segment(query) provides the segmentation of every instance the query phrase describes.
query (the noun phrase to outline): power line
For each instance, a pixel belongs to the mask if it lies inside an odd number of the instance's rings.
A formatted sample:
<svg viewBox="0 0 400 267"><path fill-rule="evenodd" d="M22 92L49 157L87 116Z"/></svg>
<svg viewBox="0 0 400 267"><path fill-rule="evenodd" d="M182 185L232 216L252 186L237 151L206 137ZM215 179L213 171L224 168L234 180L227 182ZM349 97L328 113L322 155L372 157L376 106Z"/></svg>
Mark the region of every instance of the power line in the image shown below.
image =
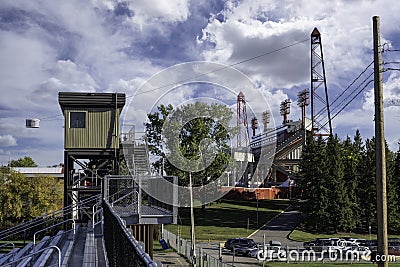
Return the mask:
<svg viewBox="0 0 400 267"><path fill-rule="evenodd" d="M146 91L137 93L133 95L128 96L125 98L129 98L132 97L136 95L139 95L158 90L163 88L187 82L197 78L200 77L220 71L225 69L245 63L265 56L278 52L291 47L305 42L310 40L310 38L309 38L302 40L271 51L266 52L250 58L245 59L241 61L225 66L212 71L207 72L194 76L190 78L184 79L180 81L164 85L164 86L157 87Z"/></svg>
<svg viewBox="0 0 400 267"><path fill-rule="evenodd" d="M365 85L356 95L352 97L352 99L345 104L331 119L332 120L340 114L352 101L358 97L360 93L364 91L370 83L374 81L373 79L372 79L368 81ZM326 126L329 121L328 122L324 122L326 123L322 125L322 127Z"/></svg>
<svg viewBox="0 0 400 267"><path fill-rule="evenodd" d="M136 95L139 95L154 91L159 90L163 88L178 84L180 84L194 79L200 77L220 71L225 69L245 63L265 56L287 49L291 47L305 42L311 39L309 38L302 40L271 51L266 52L237 62L217 69L212 71L206 72L193 77L176 82L168 84L142 92L137 93L132 95L126 96L126 100L127 99ZM64 115L62 114L57 114L59 115L49 116L50 117L38 118L41 120L45 120Z"/></svg>
<svg viewBox="0 0 400 267"><path fill-rule="evenodd" d="M382 52L387 52L385 51L390 52L400 52L400 49L390 49L390 47L389 43L385 42L387 43L382 44L380 47L382 48ZM388 49L385 49L385 45L387 48Z"/></svg>
<svg viewBox="0 0 400 267"><path fill-rule="evenodd" d="M383 62L383 65L392 64L400 64L400 62Z"/></svg>
<svg viewBox="0 0 400 267"><path fill-rule="evenodd" d="M374 62L373 60L357 77L353 80L339 96L329 105L333 105L347 90L362 76Z"/></svg>
<svg viewBox="0 0 400 267"><path fill-rule="evenodd" d="M400 71L400 68L385 68L381 71L384 72L391 70L396 71Z"/></svg>
<svg viewBox="0 0 400 267"><path fill-rule="evenodd" d="M63 115L61 112L60 114L47 117L42 118L38 118L42 121L47 120L53 118L58 117Z"/></svg>
<svg viewBox="0 0 400 267"><path fill-rule="evenodd" d="M352 81L340 95L335 98L335 100L329 105L331 106L337 101L338 101L340 97L341 97L345 94L347 90L349 90L352 85L366 72L373 63L375 61L372 61L356 78ZM316 114L316 118L327 109L326 106L325 107L321 109L321 111ZM350 95L343 100L339 105L349 97L352 93L350 93ZM366 79L364 79L364 80L361 84L365 82ZM371 76L370 74L369 78ZM357 89L359 86L356 88Z"/></svg>
<svg viewBox="0 0 400 267"><path fill-rule="evenodd" d="M336 109L342 105L340 104L344 104L342 103L347 100L355 91L356 93L356 90L362 86L374 73L373 72L361 82L359 86L358 86L345 98L338 104L334 107L332 111L336 110Z"/></svg>

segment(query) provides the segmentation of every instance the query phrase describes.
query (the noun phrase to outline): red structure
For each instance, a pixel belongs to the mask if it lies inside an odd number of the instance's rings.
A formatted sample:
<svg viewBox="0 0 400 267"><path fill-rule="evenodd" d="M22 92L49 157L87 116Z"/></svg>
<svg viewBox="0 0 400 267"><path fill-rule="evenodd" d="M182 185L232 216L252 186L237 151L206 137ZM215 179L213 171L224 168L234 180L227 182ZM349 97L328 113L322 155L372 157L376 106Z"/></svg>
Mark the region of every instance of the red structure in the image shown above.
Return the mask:
<svg viewBox="0 0 400 267"><path fill-rule="evenodd" d="M238 128L237 141L237 147L249 147L250 143L250 142L247 117L246 104L244 93L240 92L237 97L237 124Z"/></svg>

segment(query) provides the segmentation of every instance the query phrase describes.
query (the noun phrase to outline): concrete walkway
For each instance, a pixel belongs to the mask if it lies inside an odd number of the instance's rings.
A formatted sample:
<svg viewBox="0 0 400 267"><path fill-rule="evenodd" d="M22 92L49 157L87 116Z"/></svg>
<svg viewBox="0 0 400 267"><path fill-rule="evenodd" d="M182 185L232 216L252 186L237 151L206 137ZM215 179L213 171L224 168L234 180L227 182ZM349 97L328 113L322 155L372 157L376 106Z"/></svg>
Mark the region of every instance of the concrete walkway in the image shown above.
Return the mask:
<svg viewBox="0 0 400 267"><path fill-rule="evenodd" d="M272 240L281 242L282 246L288 246L292 247L303 246L302 242L293 241L288 238L289 234L295 229L302 219L302 214L299 210L300 206L297 202L289 207L284 211L276 216L271 220L264 225L258 230L251 234L249 237L253 238L256 243L262 243L264 234L266 243Z"/></svg>
<svg viewBox="0 0 400 267"><path fill-rule="evenodd" d="M157 263L160 262L161 262L163 267L182 266L190 266L190 264L186 261L184 257L180 256L178 253L174 252L159 252L161 253L154 254L153 257L153 261Z"/></svg>

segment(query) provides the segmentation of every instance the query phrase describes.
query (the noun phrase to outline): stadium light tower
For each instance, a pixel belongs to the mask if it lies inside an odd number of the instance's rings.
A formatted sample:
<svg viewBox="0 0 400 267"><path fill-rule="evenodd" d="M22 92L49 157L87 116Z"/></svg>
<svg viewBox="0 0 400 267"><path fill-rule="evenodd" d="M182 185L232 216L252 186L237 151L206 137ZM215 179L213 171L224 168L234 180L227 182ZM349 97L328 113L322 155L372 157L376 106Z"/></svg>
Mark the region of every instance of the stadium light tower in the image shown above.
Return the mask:
<svg viewBox="0 0 400 267"><path fill-rule="evenodd" d="M253 132L253 138L256 134L256 130L258 127L258 121L256 117L253 117L251 120L251 127L253 131L252 134Z"/></svg>
<svg viewBox="0 0 400 267"><path fill-rule="evenodd" d="M288 120L287 118L290 113L290 106L291 102L288 98L287 100L281 102L280 109L280 113L283 117L284 118L283 120L283 124L285 124Z"/></svg>
<svg viewBox="0 0 400 267"><path fill-rule="evenodd" d="M304 89L298 93L297 105L301 108L302 112L302 124L303 130L305 127L306 109L306 105L307 107L310 103L309 98L309 91L308 89Z"/></svg>
<svg viewBox="0 0 400 267"><path fill-rule="evenodd" d="M264 126L264 132L266 132L268 128L268 124L270 123L270 113L267 111L266 111L262 113L262 117Z"/></svg>

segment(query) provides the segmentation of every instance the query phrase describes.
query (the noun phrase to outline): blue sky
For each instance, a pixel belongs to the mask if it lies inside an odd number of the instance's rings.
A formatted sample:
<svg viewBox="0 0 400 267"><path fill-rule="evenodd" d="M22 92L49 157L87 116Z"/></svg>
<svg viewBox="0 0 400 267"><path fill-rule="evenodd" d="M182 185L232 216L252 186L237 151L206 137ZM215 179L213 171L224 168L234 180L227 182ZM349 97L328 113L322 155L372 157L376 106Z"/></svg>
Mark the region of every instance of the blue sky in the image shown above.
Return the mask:
<svg viewBox="0 0 400 267"><path fill-rule="evenodd" d="M202 0L198 1L180 0L161 1L153 0L120 1L102 0L74 0L64 1L42 0L34 1L2 0L0 4L0 164L6 164L10 160L29 155L41 166L57 164L63 161L63 120L57 99L58 91L123 92L130 96L134 95L144 82L157 73L173 65L193 61L207 61L229 65L309 38L314 27L318 28L322 35L328 90L332 100L339 95L372 60L372 16L379 15L381 19L381 42L391 49L400 49L400 6L396 1L384 0L321 1L317 0L275 1L261 0L224 1ZM279 116L279 102L289 97L294 104L298 90L310 87L310 41L234 66L256 83L257 87L266 97L278 124L282 120ZM356 129L360 129L363 137L370 138L373 134L373 97L372 84L348 107L333 121L334 131L341 136L354 135ZM399 137L400 106L392 106L385 109L386 136L391 148L397 150ZM386 100L400 98L400 71L393 70L384 72L384 92ZM163 101L178 104L195 97L189 88L163 97ZM140 124L135 115L149 112L144 107L153 105L150 99L141 106L129 108L124 115L127 122ZM382 56L386 62L400 62L400 51L385 51ZM40 129L25 129L25 118L42 118ZM293 104L290 119L298 119L301 111ZM400 68L396 63L383 66L389 68ZM257 102L251 95L246 95L246 100Z"/></svg>

